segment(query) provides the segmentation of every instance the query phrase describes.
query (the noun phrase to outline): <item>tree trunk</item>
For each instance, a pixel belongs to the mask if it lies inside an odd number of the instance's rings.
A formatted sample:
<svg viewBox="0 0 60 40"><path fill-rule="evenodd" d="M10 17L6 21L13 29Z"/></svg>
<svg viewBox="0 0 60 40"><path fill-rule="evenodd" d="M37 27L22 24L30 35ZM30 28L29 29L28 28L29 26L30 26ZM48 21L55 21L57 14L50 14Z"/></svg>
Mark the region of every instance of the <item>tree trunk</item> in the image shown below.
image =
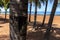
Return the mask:
<svg viewBox="0 0 60 40"><path fill-rule="evenodd" d="M30 9L29 18L29 22L31 22L31 14L32 2L30 2Z"/></svg>
<svg viewBox="0 0 60 40"><path fill-rule="evenodd" d="M48 0L46 2L45 11L43 19L42 26L43 27L45 21L46 15L47 10Z"/></svg>
<svg viewBox="0 0 60 40"><path fill-rule="evenodd" d="M37 15L37 0L35 2L35 10L34 19L34 23L33 28L36 27L36 23Z"/></svg>
<svg viewBox="0 0 60 40"><path fill-rule="evenodd" d="M0 10L0 15L1 13L1 8Z"/></svg>
<svg viewBox="0 0 60 40"><path fill-rule="evenodd" d="M10 39L13 40L26 40L26 36L27 28L27 21L28 13L27 15L28 11L28 0L23 1L25 0L10 0L11 4L10 2Z"/></svg>
<svg viewBox="0 0 60 40"><path fill-rule="evenodd" d="M54 3L52 9L50 16L49 23L48 21L48 26L46 27L48 27L45 34L45 39L48 40L49 40L50 36L50 32L52 25L55 13L58 2L58 0L54 0Z"/></svg>
<svg viewBox="0 0 60 40"><path fill-rule="evenodd" d="M6 16L7 12L7 9L5 9L5 20L6 22L6 18L7 14Z"/></svg>

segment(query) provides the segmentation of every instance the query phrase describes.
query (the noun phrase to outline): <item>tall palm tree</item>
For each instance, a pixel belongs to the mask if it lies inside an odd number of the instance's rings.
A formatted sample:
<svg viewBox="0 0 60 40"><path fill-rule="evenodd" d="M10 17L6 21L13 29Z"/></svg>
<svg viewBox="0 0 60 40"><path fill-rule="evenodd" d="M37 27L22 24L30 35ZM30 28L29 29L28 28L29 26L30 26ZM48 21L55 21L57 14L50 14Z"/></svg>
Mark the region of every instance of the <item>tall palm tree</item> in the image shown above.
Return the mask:
<svg viewBox="0 0 60 40"><path fill-rule="evenodd" d="M28 0L10 0L10 36L11 40L26 40L26 36L27 26L27 21L28 13L27 15L28 11Z"/></svg>
<svg viewBox="0 0 60 40"><path fill-rule="evenodd" d="M37 2L39 1L35 0L35 9L34 20L34 26L32 27L36 27L36 23L37 13Z"/></svg>
<svg viewBox="0 0 60 40"><path fill-rule="evenodd" d="M34 23L33 28L36 27L36 23L37 15L37 5L40 9L41 5L41 2L44 3L44 0L36 0L34 1L35 3L35 10L34 19Z"/></svg>
<svg viewBox="0 0 60 40"><path fill-rule="evenodd" d="M29 18L29 22L31 22L31 12L32 4L32 0L28 0L30 1L30 9Z"/></svg>
<svg viewBox="0 0 60 40"><path fill-rule="evenodd" d="M10 1L11 0L2 0L5 11L5 18L6 20L7 9L8 9L8 5Z"/></svg>
<svg viewBox="0 0 60 40"><path fill-rule="evenodd" d="M48 40L49 40L50 34L50 32L52 25L55 13L58 2L58 0L54 0L53 6L51 12L49 22L48 21L48 26L46 27L48 27L45 34L45 39Z"/></svg>
<svg viewBox="0 0 60 40"><path fill-rule="evenodd" d="M46 2L45 11L43 19L42 26L43 27L45 21L46 15L47 10L48 0L46 0Z"/></svg>

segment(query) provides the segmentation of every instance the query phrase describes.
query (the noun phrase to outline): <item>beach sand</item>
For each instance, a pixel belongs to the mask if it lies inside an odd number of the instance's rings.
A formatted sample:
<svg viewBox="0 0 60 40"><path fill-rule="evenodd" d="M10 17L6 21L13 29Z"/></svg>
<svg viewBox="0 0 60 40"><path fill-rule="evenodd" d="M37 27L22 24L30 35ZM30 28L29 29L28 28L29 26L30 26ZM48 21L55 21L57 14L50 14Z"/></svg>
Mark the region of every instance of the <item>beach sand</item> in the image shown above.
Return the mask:
<svg viewBox="0 0 60 40"><path fill-rule="evenodd" d="M9 30L10 32L9 25L9 21L5 22L4 21L4 14L0 14L0 40L9 40ZM60 40L60 16L55 16L53 22L53 23L55 26L53 27L58 29L54 30L54 32L52 34L51 38L49 39L54 40ZM42 31L38 31L34 32L31 30L29 30L33 27L29 26L31 27L27 27L29 33L27 35L27 40L42 40L43 38L44 32ZM38 15L37 18L37 22L42 23L43 17L44 16ZM48 23L49 17L50 16L46 16L46 20L45 23ZM34 20L34 16L32 14L31 18L31 22L35 21ZM7 21L9 19L9 15L7 15ZM43 34L43 35L42 36L42 34Z"/></svg>

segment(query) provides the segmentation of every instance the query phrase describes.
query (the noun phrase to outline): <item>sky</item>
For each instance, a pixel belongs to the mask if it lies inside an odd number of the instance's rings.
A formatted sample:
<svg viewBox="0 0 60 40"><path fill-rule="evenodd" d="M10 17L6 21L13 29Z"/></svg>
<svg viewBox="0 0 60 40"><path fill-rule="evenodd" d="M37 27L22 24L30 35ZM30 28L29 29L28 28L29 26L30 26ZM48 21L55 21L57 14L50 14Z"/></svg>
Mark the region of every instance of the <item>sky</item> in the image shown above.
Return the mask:
<svg viewBox="0 0 60 40"><path fill-rule="evenodd" d="M48 3L47 12L51 12L52 7L53 5L53 0L52 1L52 2L48 1ZM45 12L45 3L44 6L41 2L41 8L38 8L37 6L37 11L39 12ZM31 11L35 12L35 6L33 2L32 4L32 10ZM58 15L60 12L60 8L58 5L56 11L57 12L59 12ZM28 2L28 11L30 11L30 4ZM5 12L4 8L1 8L2 12ZM6 11L11 11L9 9ZM42 13L42 14L43 14L44 13Z"/></svg>

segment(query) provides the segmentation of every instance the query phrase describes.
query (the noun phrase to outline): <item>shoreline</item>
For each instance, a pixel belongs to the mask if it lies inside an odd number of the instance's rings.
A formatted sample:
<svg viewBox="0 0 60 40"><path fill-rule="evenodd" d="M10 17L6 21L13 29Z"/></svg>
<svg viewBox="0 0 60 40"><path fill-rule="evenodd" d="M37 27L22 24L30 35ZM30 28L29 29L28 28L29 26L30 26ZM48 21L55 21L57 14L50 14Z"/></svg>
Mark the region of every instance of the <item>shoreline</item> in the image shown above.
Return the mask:
<svg viewBox="0 0 60 40"><path fill-rule="evenodd" d="M36 15L44 16L44 14L38 14ZM55 14L55 16L60 16L60 14ZM50 16L50 14L46 14L46 16ZM2 14L5 15L5 13L0 13L2 16ZM6 14L9 15L9 13ZM35 14L30 14L33 15ZM28 14L29 16L29 13Z"/></svg>

